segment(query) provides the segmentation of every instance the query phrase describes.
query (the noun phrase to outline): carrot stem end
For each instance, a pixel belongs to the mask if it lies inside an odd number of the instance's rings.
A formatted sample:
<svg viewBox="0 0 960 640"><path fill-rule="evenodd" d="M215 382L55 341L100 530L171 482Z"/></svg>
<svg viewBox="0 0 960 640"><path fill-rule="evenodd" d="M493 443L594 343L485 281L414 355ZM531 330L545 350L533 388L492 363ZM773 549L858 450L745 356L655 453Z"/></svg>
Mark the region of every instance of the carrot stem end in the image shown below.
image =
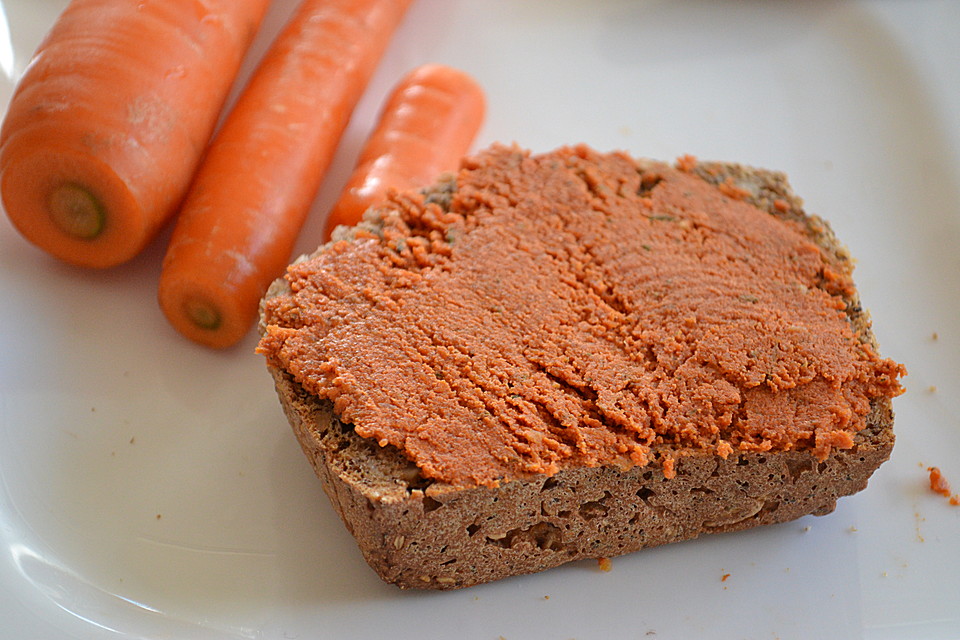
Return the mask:
<svg viewBox="0 0 960 640"><path fill-rule="evenodd" d="M74 183L65 183L57 187L51 192L48 202L48 210L52 220L58 229L72 238L84 240L93 240L103 232L106 221L106 212L100 201L85 188Z"/></svg>
<svg viewBox="0 0 960 640"><path fill-rule="evenodd" d="M214 306L204 301L194 300L186 303L184 309L187 316L194 325L201 329L213 331L219 328L222 322L222 318L218 309Z"/></svg>

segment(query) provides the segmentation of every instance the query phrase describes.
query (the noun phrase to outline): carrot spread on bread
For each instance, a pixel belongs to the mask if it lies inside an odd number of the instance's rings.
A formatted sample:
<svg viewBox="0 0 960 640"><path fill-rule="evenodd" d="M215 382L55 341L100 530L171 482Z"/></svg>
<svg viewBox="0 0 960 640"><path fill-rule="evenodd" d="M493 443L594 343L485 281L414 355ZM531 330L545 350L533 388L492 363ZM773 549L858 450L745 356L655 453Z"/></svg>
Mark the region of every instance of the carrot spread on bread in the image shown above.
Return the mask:
<svg viewBox="0 0 960 640"><path fill-rule="evenodd" d="M725 457L734 452L806 450L822 461L835 449L851 448L875 398L898 396L903 367L880 357L847 316L853 288L848 266L819 248L804 220L768 214L744 199L747 185L719 187L698 175L692 158L678 168L617 153L601 154L581 145L535 156L515 148L497 146L465 162L447 203L413 193L397 194L372 213L362 232L336 241L288 269L289 292L265 300L260 352L311 393L332 401L335 413L361 436L399 449L429 478L460 486L487 485L576 466L643 466L657 459L668 477L682 451L709 451Z"/></svg>

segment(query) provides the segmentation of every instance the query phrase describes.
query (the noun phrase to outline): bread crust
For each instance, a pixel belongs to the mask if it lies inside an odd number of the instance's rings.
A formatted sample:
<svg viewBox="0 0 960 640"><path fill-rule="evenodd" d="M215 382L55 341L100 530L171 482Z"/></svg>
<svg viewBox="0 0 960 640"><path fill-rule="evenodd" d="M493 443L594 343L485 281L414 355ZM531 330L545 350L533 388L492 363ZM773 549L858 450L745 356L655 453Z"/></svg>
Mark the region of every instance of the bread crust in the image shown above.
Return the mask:
<svg viewBox="0 0 960 640"><path fill-rule="evenodd" d="M331 502L357 543L366 561L384 580L403 588L452 589L540 571L582 558L610 558L645 548L717 533L788 521L810 514L823 515L834 510L837 499L864 489L871 474L888 458L894 445L890 399L877 400L852 449L837 450L821 463L805 451L742 453L724 458L699 450L678 459L675 477L667 480L658 464L624 470L607 467L565 469L554 475L513 481L496 488L459 489L424 481L396 449L382 449L358 436L334 416L331 403L308 394L284 372L271 368L282 405L304 452L312 464Z"/></svg>
<svg viewBox="0 0 960 640"><path fill-rule="evenodd" d="M894 445L893 414L889 397L873 400L865 428L855 435L853 448L834 451L822 462L807 451L736 452L724 458L705 450L669 451L676 461L674 478L666 478L659 462L633 468L597 467L566 468L551 476L537 475L504 483L499 487L458 488L423 478L399 450L364 439L336 417L331 403L308 393L286 372L269 366L285 414L339 516L355 538L365 559L381 578L402 588L453 589L543 570L582 558L610 558L644 548L695 538L705 534L740 530L833 511L839 498L864 490L871 475L890 455ZM746 200L775 216L801 221L834 269L850 274L851 258L824 221L806 214L783 174L725 163L699 163L694 170L705 181L741 188ZM861 339L876 346L869 319L854 291L847 299L847 315ZM448 178L429 191L435 201L448 197L453 185ZM282 292L287 285L280 279L266 297Z"/></svg>

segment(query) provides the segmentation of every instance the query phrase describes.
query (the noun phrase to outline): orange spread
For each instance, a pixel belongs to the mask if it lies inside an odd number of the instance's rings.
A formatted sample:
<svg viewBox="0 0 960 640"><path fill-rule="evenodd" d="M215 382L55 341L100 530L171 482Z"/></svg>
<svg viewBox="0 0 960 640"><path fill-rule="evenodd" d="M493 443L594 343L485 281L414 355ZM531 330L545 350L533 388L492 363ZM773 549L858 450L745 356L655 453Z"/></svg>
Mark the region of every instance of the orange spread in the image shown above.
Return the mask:
<svg viewBox="0 0 960 640"><path fill-rule="evenodd" d="M929 475L929 482L931 490L948 498L951 505L960 506L960 494L952 494L949 483L943 475L938 467L933 466L927 468Z"/></svg>
<svg viewBox="0 0 960 640"><path fill-rule="evenodd" d="M713 186L690 172L690 158L678 170L666 165L641 165L623 154L600 154L582 146L536 156L499 145L463 163L448 212L417 194L396 194L381 209L383 228L338 242L287 271L291 293L272 298L265 307L266 331L259 348L271 364L286 370L308 391L333 402L335 412L361 436L399 448L428 477L458 485L486 485L575 465L644 465L658 458L669 477L674 461L660 450L710 450L725 457L735 451L806 449L822 460L835 448L850 448L874 397L899 395L902 366L879 357L850 327L842 295L853 291L849 276L833 268L799 223L783 221L749 204L736 188Z"/></svg>

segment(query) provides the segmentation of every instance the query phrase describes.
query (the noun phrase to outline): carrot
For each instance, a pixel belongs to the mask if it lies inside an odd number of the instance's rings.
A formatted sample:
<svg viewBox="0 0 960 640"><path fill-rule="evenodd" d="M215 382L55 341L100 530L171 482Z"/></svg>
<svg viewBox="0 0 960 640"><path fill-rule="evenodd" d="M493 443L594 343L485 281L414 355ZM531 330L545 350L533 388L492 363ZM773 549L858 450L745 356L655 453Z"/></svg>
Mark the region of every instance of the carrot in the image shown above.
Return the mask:
<svg viewBox="0 0 960 640"><path fill-rule="evenodd" d="M162 267L159 288L159 303L170 323L186 337L212 348L223 348L238 342L252 325L260 299L270 282L284 272L296 239L345 128L410 0L304 0L267 52L214 139L181 210Z"/></svg>
<svg viewBox="0 0 960 640"><path fill-rule="evenodd" d="M428 64L413 70L399 82L383 107L379 121L358 158L355 170L328 216L325 232L327 239L337 225L355 225L368 207L384 197L390 188L405 189L419 188L434 180L442 172L455 170L459 160L468 150L483 121L485 110L485 94L474 79L462 71L442 65Z"/></svg>
<svg viewBox="0 0 960 640"><path fill-rule="evenodd" d="M81 266L103 268L118 265L137 255L173 213L185 193L246 52L266 12L270 0L72 0L39 47L13 95L0 134L0 191L9 218L25 238L59 259Z"/></svg>

